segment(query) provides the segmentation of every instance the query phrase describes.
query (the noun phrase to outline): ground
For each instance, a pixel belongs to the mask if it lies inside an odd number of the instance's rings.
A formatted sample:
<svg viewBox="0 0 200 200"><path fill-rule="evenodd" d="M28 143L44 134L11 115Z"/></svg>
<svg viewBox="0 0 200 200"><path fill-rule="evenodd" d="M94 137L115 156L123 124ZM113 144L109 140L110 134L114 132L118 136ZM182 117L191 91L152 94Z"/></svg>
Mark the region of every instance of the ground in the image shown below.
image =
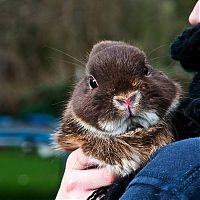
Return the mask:
<svg viewBox="0 0 200 200"><path fill-rule="evenodd" d="M8 200L13 199L18 200L23 200L27 199L32 200L46 200L55 199L55 198L59 185L62 174L63 167L63 163L61 159L56 157L45 159L40 157L35 153L27 154L23 153L20 149L0 149L0 200Z"/></svg>

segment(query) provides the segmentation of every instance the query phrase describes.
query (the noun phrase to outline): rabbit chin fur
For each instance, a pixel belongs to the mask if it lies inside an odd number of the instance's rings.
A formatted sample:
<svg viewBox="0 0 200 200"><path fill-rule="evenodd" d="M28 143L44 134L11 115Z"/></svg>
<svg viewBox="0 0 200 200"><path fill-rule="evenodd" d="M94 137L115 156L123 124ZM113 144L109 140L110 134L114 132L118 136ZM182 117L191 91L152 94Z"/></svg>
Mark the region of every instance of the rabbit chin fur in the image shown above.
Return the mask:
<svg viewBox="0 0 200 200"><path fill-rule="evenodd" d="M140 127L147 128L155 124L159 121L159 117L154 110L154 111L150 112L145 112L136 117L125 119L127 118L125 118L121 120L109 122L103 122L99 121L99 123L98 123L101 129L105 131L104 133L110 135L115 135L124 133L131 130L135 130L140 129ZM137 129L137 125L134 126L134 124L137 124L141 126L139 127Z"/></svg>

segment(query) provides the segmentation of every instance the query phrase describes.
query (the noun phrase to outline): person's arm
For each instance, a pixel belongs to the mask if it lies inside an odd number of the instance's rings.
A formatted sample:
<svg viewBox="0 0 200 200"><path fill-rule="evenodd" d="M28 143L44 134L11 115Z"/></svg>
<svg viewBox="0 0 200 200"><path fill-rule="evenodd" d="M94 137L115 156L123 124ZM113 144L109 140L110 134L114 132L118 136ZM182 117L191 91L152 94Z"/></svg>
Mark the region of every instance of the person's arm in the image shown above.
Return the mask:
<svg viewBox="0 0 200 200"><path fill-rule="evenodd" d="M65 172L63 176L63 177L60 188L57 195L56 200L67 199L86 199L89 195L100 187L105 186L107 186L114 182L114 181L117 177L116 175L110 172L105 168L91 168L92 164L90 159L84 155L80 148L70 154L70 155L67 160ZM89 169L87 168L90 167Z"/></svg>
<svg viewBox="0 0 200 200"><path fill-rule="evenodd" d="M120 200L146 200L144 199L153 200L165 199L174 200L194 200L200 199L200 142L200 138L197 137L172 143L160 149L152 159L137 175L130 183Z"/></svg>

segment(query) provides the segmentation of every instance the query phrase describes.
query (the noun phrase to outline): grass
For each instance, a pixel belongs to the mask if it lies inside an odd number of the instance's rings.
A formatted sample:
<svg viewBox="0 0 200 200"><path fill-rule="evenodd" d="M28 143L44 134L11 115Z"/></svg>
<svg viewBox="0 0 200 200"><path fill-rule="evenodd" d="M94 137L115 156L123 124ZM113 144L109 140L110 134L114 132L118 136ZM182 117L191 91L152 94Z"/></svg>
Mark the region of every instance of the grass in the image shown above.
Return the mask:
<svg viewBox="0 0 200 200"><path fill-rule="evenodd" d="M46 200L55 199L55 198L59 185L62 174L62 164L60 158L55 158L46 159L38 157L36 153L29 154L25 154L18 149L0 150L0 200L12 200L10 199L19 200Z"/></svg>

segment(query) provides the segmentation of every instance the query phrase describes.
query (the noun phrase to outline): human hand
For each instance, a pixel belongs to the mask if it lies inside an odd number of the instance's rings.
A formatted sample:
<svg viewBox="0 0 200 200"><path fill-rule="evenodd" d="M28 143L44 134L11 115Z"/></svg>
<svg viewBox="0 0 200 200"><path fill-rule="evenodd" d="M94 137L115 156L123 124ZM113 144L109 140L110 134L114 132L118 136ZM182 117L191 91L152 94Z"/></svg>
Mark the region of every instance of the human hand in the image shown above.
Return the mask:
<svg viewBox="0 0 200 200"><path fill-rule="evenodd" d="M63 177L60 188L57 195L56 200L60 200L75 199L85 199L100 187L105 186L107 186L111 184L116 180L117 176L117 175L108 171L105 167L103 168L93 168L91 167L96 166L89 158L84 155L81 149L77 149L70 154L67 160L65 172L63 176Z"/></svg>

